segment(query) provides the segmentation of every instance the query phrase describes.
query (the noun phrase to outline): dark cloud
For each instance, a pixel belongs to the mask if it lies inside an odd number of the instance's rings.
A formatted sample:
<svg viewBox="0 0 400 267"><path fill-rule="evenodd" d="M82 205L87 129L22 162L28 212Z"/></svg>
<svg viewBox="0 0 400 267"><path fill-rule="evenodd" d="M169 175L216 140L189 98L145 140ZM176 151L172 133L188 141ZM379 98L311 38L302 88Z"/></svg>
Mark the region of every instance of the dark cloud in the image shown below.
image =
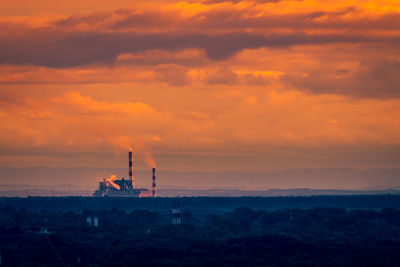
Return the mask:
<svg viewBox="0 0 400 267"><path fill-rule="evenodd" d="M161 65L156 68L155 73L156 78L160 81L175 86L184 86L189 84L190 83L190 79L187 75L187 70L185 67L173 64L168 64L166 65Z"/></svg>
<svg viewBox="0 0 400 267"><path fill-rule="evenodd" d="M340 94L365 98L385 98L400 97L400 59L378 59L360 63L358 68L354 70L349 70L339 69L335 71L331 71L326 69L321 69L317 71L312 71L305 76L299 75L286 75L283 79L293 85L298 89L302 89L315 94Z"/></svg>
<svg viewBox="0 0 400 267"><path fill-rule="evenodd" d="M257 86L264 86L270 84L273 78L267 77L260 75L256 75L248 73L243 76L244 83L248 85Z"/></svg>
<svg viewBox="0 0 400 267"><path fill-rule="evenodd" d="M206 80L207 83L212 84L223 84L230 85L235 84L238 82L238 78L236 74L227 66L224 66L219 68L215 71L214 72L209 74Z"/></svg>
<svg viewBox="0 0 400 267"><path fill-rule="evenodd" d="M213 8L203 11L199 11L191 16L185 16L180 12L171 10L167 11L156 9L150 10L128 9L122 9L111 12L96 12L91 14L78 16L74 15L54 22L54 27L58 27L62 29L66 27L78 27L84 25L88 27L93 28L101 26L103 30L125 30L129 29L139 31L151 29L157 32L162 31L179 30L183 31L198 30L216 30L227 29L234 30L261 29L265 30L278 29L289 29L293 30L310 29L344 29L349 31L392 30L400 30L400 24L396 22L400 20L400 14L395 12L371 17L365 15L355 7L351 6L333 11L322 11L303 12L279 14L269 13L267 9L264 14L260 17L260 10L251 7L245 8L235 8L231 6L227 6L223 8ZM217 3L226 1L215 0L211 0L205 3ZM278 2L280 1L266 1L260 2ZM228 2L236 3L237 1L233 0Z"/></svg>
<svg viewBox="0 0 400 267"><path fill-rule="evenodd" d="M361 31L365 32L373 30L400 30L400 24L396 22L400 20L400 14L395 12L371 17L363 15L357 8L350 6L339 10L331 11L320 11L304 12L281 14L266 13L260 17L258 11L250 8L246 9L235 9L231 8L221 9L213 9L198 13L186 20L182 21L182 26L203 29L265 29L263 30L280 29L302 30L309 29L331 29L353 31Z"/></svg>
<svg viewBox="0 0 400 267"><path fill-rule="evenodd" d="M260 17L259 10L251 8L242 9L238 8L227 7L223 9L219 8L214 8L204 11L200 11L191 16L183 16L178 12L168 11L170 12L150 11L142 12L135 10L126 9L117 13L109 13L109 17L103 17L103 23L105 28L116 30L124 30L129 29L140 30L152 28L158 31L167 31L173 29L188 30L190 29L199 31L208 30L219 30L223 29L236 30L256 29L260 30L283 29L299 30L312 29L331 29L353 31L389 30L400 30L400 24L396 22L400 20L400 14L394 12L375 16L365 16L355 7L351 6L333 11L320 11L304 12L280 14L266 13ZM66 20L74 20L76 25L92 23L96 25L100 22L96 21L104 15L104 13L97 13L95 14L81 17L81 22L79 23L79 17L72 17Z"/></svg>
<svg viewBox="0 0 400 267"><path fill-rule="evenodd" d="M96 12L91 14L83 16L73 15L68 17L64 19L59 20L54 23L55 26L62 27L62 28L67 27L75 27L83 24L90 25L93 27L94 25L103 24L109 19L111 18L112 14L111 12Z"/></svg>
<svg viewBox="0 0 400 267"><path fill-rule="evenodd" d="M22 33L12 33L0 35L0 64L29 65L37 65L60 68L80 66L90 64L105 64L110 65L114 63L118 55L125 53L134 53L157 49L168 51L177 51L191 48L204 50L209 58L215 60L221 60L226 59L245 49L255 49L265 47L272 47L283 48L295 45L342 43L366 43L378 41L382 42L399 41L389 37L385 39L356 35L309 35L301 33L289 34L274 34L267 36L259 34L244 33L210 34L161 33L147 34L120 32L103 33L99 32L64 32L51 29L40 29Z"/></svg>
<svg viewBox="0 0 400 267"><path fill-rule="evenodd" d="M230 8L228 4L226 8L211 8L205 11L196 12L193 16L184 16L178 11L123 9L112 12L98 12L82 16L75 15L51 22L40 28L21 23L0 22L0 64L43 66L53 68L66 68L90 65L103 65L112 66L116 63L130 65L163 65L155 70L157 78L161 81L179 86L189 84L185 69L177 65L193 66L210 65L214 61L224 61L247 49L272 48L285 49L295 46L321 46L333 44L357 44L372 51L382 52L388 47L393 54L399 44L400 37L395 29L400 29L400 14L392 13L365 18L356 8L350 7L332 12L321 11L286 14L270 14L258 15L259 10L250 8ZM358 70L322 67L318 70L310 70L307 77L291 73L283 77L285 81L299 88L316 93L335 93L373 97L385 97L391 95L400 95L397 89L399 87L398 60L382 60L360 63ZM264 77L248 74L239 78L230 69L220 69L215 73L211 73L204 82L218 84L229 84L242 83L252 85L264 85L271 82ZM206 0L207 3L218 3L220 0ZM182 52L179 58L173 57L177 52ZM196 51L182 55L184 51ZM131 54L126 57L118 57L126 54Z"/></svg>
<svg viewBox="0 0 400 267"><path fill-rule="evenodd" d="M177 65L186 66L196 67L208 65L213 62L207 57L206 57L204 52L196 50L184 50L180 52L173 51L153 50L148 51L134 54L131 54L126 57L119 57L118 62L123 65L140 66L152 66L169 64L173 64Z"/></svg>
<svg viewBox="0 0 400 267"><path fill-rule="evenodd" d="M154 12L132 12L132 10L125 10L126 13L114 22L111 23L110 28L116 30L120 29L133 28L147 29L148 28L157 28L166 29L174 27L178 22L176 18L179 14L173 14L158 12L152 11ZM118 12L121 14L122 11Z"/></svg>

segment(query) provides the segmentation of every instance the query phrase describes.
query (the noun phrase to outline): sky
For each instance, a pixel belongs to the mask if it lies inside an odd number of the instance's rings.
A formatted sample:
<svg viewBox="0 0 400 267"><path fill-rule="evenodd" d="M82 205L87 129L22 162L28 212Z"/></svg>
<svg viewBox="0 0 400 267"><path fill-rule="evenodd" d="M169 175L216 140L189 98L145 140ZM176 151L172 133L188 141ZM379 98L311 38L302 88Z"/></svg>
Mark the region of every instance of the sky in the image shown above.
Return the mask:
<svg viewBox="0 0 400 267"><path fill-rule="evenodd" d="M237 170L244 171L280 170L295 168L400 168L400 2L396 0L317 1L313 0L230 0L147 1L117 0L53 1L47 0L0 0L0 167L52 166L57 167L124 167L127 163L127 150L134 148L137 168L144 169L154 165L164 170L201 171Z"/></svg>

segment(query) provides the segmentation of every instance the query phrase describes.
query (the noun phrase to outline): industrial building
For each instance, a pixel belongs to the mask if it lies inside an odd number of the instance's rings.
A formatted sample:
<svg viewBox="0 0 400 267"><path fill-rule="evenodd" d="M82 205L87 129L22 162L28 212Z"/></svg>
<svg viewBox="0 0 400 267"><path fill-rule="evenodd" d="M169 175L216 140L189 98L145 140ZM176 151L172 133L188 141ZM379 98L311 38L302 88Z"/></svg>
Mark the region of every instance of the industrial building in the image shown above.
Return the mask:
<svg viewBox="0 0 400 267"><path fill-rule="evenodd" d="M131 150L129 153L129 179L125 179L123 178L119 180L113 175L108 178L104 178L103 180L99 182L99 189L94 192L93 196L96 197L149 197L150 195L149 190L145 188L135 188L134 174L133 159L133 153ZM154 167L151 174L153 174L152 179L152 196L156 198L156 171Z"/></svg>
<svg viewBox="0 0 400 267"><path fill-rule="evenodd" d="M172 215L172 224L177 224L175 225L181 224L181 213L179 203L175 203L173 204Z"/></svg>

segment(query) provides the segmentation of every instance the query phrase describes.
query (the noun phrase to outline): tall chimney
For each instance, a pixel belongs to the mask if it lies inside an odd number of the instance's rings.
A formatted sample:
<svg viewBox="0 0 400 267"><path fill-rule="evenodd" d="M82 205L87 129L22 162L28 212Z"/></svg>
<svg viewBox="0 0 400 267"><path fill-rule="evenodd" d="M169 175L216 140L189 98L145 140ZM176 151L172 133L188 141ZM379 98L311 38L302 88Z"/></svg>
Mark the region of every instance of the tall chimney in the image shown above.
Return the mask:
<svg viewBox="0 0 400 267"><path fill-rule="evenodd" d="M131 150L129 153L129 180L131 183L133 189L134 187L133 172L133 153Z"/></svg>
<svg viewBox="0 0 400 267"><path fill-rule="evenodd" d="M156 168L153 168L152 171L153 174L152 179L152 197L156 197Z"/></svg>

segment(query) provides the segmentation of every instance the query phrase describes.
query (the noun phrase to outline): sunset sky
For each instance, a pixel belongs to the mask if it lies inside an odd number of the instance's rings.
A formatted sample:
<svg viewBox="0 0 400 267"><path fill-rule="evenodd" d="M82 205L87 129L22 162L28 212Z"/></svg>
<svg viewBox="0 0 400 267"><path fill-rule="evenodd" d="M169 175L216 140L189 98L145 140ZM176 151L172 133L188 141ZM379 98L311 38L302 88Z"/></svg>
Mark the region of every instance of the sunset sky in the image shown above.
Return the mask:
<svg viewBox="0 0 400 267"><path fill-rule="evenodd" d="M0 17L0 167L18 167L41 166L74 167L78 166L123 167L127 164L127 150L134 146L138 169L145 169L153 157L159 168L166 170L210 171L221 170L278 170L292 168L400 168L400 0L352 0L347 1L285 0L232 1L216 0L161 1L103 0L61 1L48 0L1 0Z"/></svg>

